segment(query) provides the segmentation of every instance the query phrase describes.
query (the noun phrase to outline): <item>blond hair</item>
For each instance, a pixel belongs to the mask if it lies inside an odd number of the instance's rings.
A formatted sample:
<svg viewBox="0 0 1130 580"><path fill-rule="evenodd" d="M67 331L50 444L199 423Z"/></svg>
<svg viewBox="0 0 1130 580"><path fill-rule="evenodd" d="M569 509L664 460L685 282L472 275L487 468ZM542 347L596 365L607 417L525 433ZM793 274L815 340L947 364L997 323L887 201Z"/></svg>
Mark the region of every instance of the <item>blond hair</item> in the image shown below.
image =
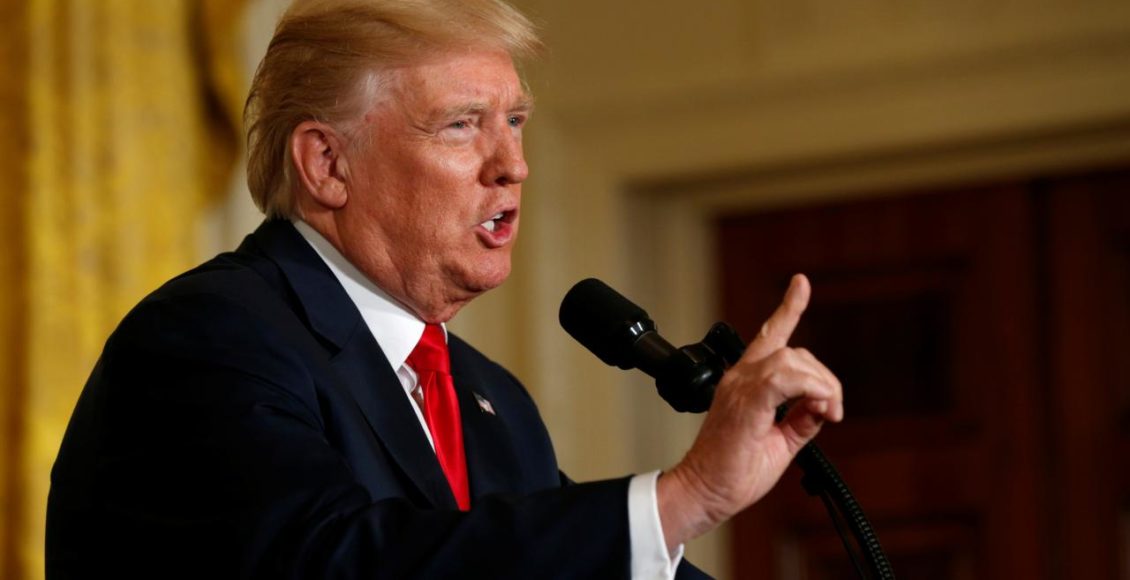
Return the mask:
<svg viewBox="0 0 1130 580"><path fill-rule="evenodd" d="M408 65L441 51L474 48L503 50L519 61L539 52L541 44L530 21L514 8L498 0L297 0L281 18L267 51L254 76L244 111L248 150L247 180L254 203L269 217L298 218L295 198L296 178L288 142L295 127L306 120L318 120L345 131L381 84L381 74L395 67Z"/></svg>

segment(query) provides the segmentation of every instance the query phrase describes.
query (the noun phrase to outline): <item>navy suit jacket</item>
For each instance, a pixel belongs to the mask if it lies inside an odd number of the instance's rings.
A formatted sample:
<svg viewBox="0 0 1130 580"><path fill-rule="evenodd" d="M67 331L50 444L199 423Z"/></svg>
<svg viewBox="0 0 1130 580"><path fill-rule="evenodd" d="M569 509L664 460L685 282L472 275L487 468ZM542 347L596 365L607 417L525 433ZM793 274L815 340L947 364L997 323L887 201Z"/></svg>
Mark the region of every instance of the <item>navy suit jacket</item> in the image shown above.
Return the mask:
<svg viewBox="0 0 1130 580"><path fill-rule="evenodd" d="M461 513L398 379L354 306L328 268L287 221L267 221L240 246L167 283L135 307L109 339L75 409L52 474L46 545L48 578L530 578L624 578L628 576L627 479L572 485L559 471L548 434L530 397L514 377L452 334L449 340L453 373L462 414L473 509ZM493 414L481 409L475 395L491 402ZM684 564L681 579L702 575Z"/></svg>

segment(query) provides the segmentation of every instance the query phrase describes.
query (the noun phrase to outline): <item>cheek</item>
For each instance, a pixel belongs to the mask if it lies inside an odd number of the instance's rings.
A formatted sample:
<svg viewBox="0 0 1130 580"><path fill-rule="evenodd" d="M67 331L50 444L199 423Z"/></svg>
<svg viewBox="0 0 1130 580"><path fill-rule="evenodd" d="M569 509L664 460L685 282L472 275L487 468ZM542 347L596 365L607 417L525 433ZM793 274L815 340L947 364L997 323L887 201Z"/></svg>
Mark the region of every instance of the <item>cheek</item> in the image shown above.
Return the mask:
<svg viewBox="0 0 1130 580"><path fill-rule="evenodd" d="M481 158L473 152L464 150L457 152L449 152L443 155L437 155L427 160L421 164L421 169L432 177L435 182L445 184L451 187L474 187L478 181L478 177L482 164Z"/></svg>
<svg viewBox="0 0 1130 580"><path fill-rule="evenodd" d="M412 186L416 193L415 200L422 209L449 215L459 215L461 220L469 212L473 213L478 209L472 205L476 198L478 183L478 164L470 160L453 156L447 156L440 159L436 159L425 165L420 166L412 182Z"/></svg>
<svg viewBox="0 0 1130 580"><path fill-rule="evenodd" d="M441 156L433 160L434 167L436 172L447 176L450 178L465 178L474 175L479 164L479 158L475 155L470 154L454 155Z"/></svg>

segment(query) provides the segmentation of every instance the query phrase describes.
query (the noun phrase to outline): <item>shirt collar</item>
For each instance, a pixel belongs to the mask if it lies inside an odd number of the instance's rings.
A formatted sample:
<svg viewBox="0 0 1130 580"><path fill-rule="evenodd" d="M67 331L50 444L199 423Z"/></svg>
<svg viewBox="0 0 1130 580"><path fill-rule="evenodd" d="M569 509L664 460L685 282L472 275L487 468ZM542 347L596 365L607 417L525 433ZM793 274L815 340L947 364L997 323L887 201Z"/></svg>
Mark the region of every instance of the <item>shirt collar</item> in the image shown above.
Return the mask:
<svg viewBox="0 0 1130 580"><path fill-rule="evenodd" d="M423 334L425 323L411 311L386 293L364 275L339 252L332 244L305 222L295 218L293 225L326 264L360 312L363 319L395 372L403 365Z"/></svg>

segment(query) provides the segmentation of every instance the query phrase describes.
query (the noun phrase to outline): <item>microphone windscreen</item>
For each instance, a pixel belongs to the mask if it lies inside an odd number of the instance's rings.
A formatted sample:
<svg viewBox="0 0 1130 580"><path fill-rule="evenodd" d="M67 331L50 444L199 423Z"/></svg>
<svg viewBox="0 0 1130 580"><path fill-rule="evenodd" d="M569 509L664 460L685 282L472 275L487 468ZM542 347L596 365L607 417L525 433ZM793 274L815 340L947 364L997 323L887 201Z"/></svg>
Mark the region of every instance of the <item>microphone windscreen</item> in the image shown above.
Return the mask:
<svg viewBox="0 0 1130 580"><path fill-rule="evenodd" d="M576 283L562 301L559 312L559 322L567 332L607 364L627 369L635 367L631 359L632 338L627 329L634 324L642 322L654 329L654 324L644 310L598 279L589 278Z"/></svg>

